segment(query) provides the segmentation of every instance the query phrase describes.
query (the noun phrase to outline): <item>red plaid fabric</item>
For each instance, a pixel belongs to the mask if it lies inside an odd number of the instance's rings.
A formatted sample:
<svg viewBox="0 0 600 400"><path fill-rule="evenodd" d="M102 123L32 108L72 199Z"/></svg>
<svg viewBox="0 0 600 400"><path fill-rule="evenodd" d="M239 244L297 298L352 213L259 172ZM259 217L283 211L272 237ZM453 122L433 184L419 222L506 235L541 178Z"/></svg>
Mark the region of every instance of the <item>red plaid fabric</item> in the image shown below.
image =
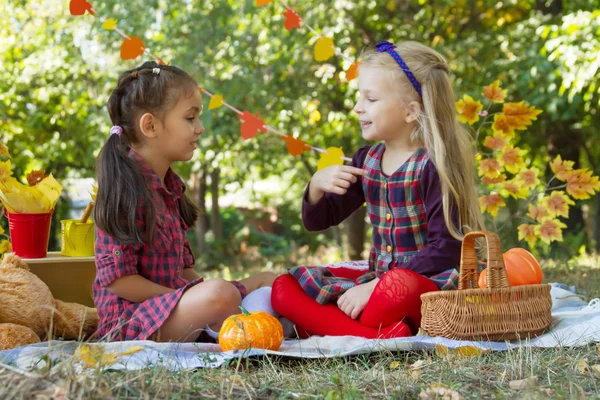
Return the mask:
<svg viewBox="0 0 600 400"><path fill-rule="evenodd" d="M185 190L185 184L170 168L165 177L164 186L159 177L143 159L132 151L129 155L138 163L148 186L157 192L155 203L157 218L152 246L138 244L130 245L121 243L100 230L96 229L95 253L96 269L96 277L93 287L94 301L100 317L97 337L112 340L147 340L166 320L186 289L202 281L203 278L189 282L182 277L183 269L194 267L194 257L186 237L188 227L180 215L178 202ZM112 294L105 288L122 276L138 274L162 286L177 289L175 292L150 298L140 303L134 303ZM140 225L144 221L142 208L138 207L137 214Z"/></svg>
<svg viewBox="0 0 600 400"><path fill-rule="evenodd" d="M382 143L371 147L367 153L362 167L367 173L362 179L362 188L367 206L367 210L373 229L373 245L370 252L367 272L354 280L335 276L327 267L296 267L289 270L303 288L305 292L322 304L334 301L343 293L354 286L366 283L394 268L402 268L428 245L428 226L426 209L421 191L421 176L427 164L430 160L427 151L423 148L419 149L396 171L390 176L386 176L381 169L381 160L386 146ZM440 289L448 290L457 288L458 272L455 265L447 265L445 270L438 269L438 273L428 274L428 278L434 281Z"/></svg>

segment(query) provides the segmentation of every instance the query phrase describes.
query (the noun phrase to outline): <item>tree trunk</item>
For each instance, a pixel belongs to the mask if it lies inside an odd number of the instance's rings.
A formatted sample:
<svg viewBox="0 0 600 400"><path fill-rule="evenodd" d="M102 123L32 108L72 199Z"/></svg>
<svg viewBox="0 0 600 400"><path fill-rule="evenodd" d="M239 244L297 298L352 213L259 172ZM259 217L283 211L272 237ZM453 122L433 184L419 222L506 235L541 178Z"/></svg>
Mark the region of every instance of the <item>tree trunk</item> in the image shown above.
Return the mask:
<svg viewBox="0 0 600 400"><path fill-rule="evenodd" d="M366 228L365 220L366 212L366 207L362 206L343 222L343 226L347 242L348 256L350 260L363 260L362 254L364 247Z"/></svg>
<svg viewBox="0 0 600 400"><path fill-rule="evenodd" d="M211 213L211 225L215 240L218 243L222 243L223 237L222 223L220 214L219 201L219 190L220 168L217 167L211 171L210 175L211 179L211 184L210 182L212 200Z"/></svg>
<svg viewBox="0 0 600 400"><path fill-rule="evenodd" d="M596 194L594 203L591 208L592 227L592 231L593 237L595 241L595 248L596 252L600 253L600 194Z"/></svg>
<svg viewBox="0 0 600 400"><path fill-rule="evenodd" d="M206 234L209 229L209 222L206 207L206 194L207 190L206 177L207 174L205 166L199 173L195 174L193 179L194 183L194 196L195 202L199 210L199 215L198 222L195 227L196 239L196 246L199 254L203 254L207 251L206 242Z"/></svg>

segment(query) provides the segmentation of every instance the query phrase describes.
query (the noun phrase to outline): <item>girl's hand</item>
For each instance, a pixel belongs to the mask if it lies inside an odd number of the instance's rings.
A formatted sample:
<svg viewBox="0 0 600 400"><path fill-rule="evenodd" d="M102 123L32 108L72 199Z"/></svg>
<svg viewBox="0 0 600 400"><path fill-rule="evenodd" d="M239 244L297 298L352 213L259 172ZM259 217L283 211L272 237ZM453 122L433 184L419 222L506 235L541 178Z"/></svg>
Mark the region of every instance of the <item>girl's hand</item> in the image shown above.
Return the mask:
<svg viewBox="0 0 600 400"><path fill-rule="evenodd" d="M340 195L344 195L352 184L357 182L357 176L366 176L366 171L362 169L350 166L340 165L328 167L316 172L311 179L309 189L309 194L308 199L309 203L313 204L319 201L323 197L324 193L332 193Z"/></svg>
<svg viewBox="0 0 600 400"><path fill-rule="evenodd" d="M364 309L370 298L379 279L375 279L367 283L355 286L347 291L339 298L337 303L339 308L347 315L353 319L356 319Z"/></svg>

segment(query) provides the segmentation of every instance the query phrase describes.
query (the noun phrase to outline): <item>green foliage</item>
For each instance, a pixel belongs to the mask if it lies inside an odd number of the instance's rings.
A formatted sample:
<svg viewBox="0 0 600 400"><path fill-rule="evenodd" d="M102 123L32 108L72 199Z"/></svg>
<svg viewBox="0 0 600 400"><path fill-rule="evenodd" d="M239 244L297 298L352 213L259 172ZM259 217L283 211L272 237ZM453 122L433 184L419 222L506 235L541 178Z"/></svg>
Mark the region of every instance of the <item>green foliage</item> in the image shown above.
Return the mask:
<svg viewBox="0 0 600 400"><path fill-rule="evenodd" d="M598 80L596 55L599 51L597 2L578 1L572 2L517 0L508 2L464 0L423 1L309 0L290 4L305 21L325 35L333 35L336 45L350 58L355 58L365 46L384 39L395 41L411 39L427 43L447 56L452 70L457 95L478 93L481 87L499 78L512 95L544 110L539 120L517 145L528 150L536 167L546 165L549 138L567 127L581 136L577 145L585 150L578 161L600 173L600 142L595 139L598 123ZM242 110L260 114L267 124L319 147L339 146L349 155L363 144L355 115L351 112L356 94L356 81L348 83L342 78L350 63L337 56L322 64L313 59L312 47L315 39L306 28L289 32L283 28L283 6L278 2L256 8L253 0L168 1L164 0L92 0L92 4L100 16L114 18L126 33L138 36L162 59L188 70L209 92L223 94L226 101ZM118 59L121 38L114 32L102 30L100 19L89 16L70 17L67 0L25 1L1 3L0 10L0 127L3 142L12 150L17 176L37 167L54 173L57 179L94 176L94 159L111 125L104 105L121 72L142 62L142 58L125 62ZM273 207L297 200L316 166L318 155L309 153L294 158L287 153L284 142L276 135L269 133L244 142L239 135L239 117L224 107L208 112L206 99L202 121L208 127L195 160L178 169L186 178L200 169L221 167L221 190L257 177L278 176L282 181L282 196L275 196ZM285 218L286 234L298 239L298 219ZM309 121L309 103L323 115L320 121ZM593 213L598 213L598 204L589 202Z"/></svg>

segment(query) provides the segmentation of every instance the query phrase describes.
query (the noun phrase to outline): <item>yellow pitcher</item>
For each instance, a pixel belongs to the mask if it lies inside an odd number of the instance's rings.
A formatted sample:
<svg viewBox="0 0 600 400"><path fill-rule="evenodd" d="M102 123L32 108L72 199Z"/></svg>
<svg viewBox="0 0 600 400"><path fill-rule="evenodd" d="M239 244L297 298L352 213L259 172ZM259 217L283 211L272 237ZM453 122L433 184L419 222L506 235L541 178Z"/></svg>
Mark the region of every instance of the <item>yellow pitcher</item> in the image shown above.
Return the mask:
<svg viewBox="0 0 600 400"><path fill-rule="evenodd" d="M61 252L63 256L77 257L94 256L94 244L95 234L94 223L91 219L84 223L79 220L72 220L61 220L61 231L62 235Z"/></svg>

